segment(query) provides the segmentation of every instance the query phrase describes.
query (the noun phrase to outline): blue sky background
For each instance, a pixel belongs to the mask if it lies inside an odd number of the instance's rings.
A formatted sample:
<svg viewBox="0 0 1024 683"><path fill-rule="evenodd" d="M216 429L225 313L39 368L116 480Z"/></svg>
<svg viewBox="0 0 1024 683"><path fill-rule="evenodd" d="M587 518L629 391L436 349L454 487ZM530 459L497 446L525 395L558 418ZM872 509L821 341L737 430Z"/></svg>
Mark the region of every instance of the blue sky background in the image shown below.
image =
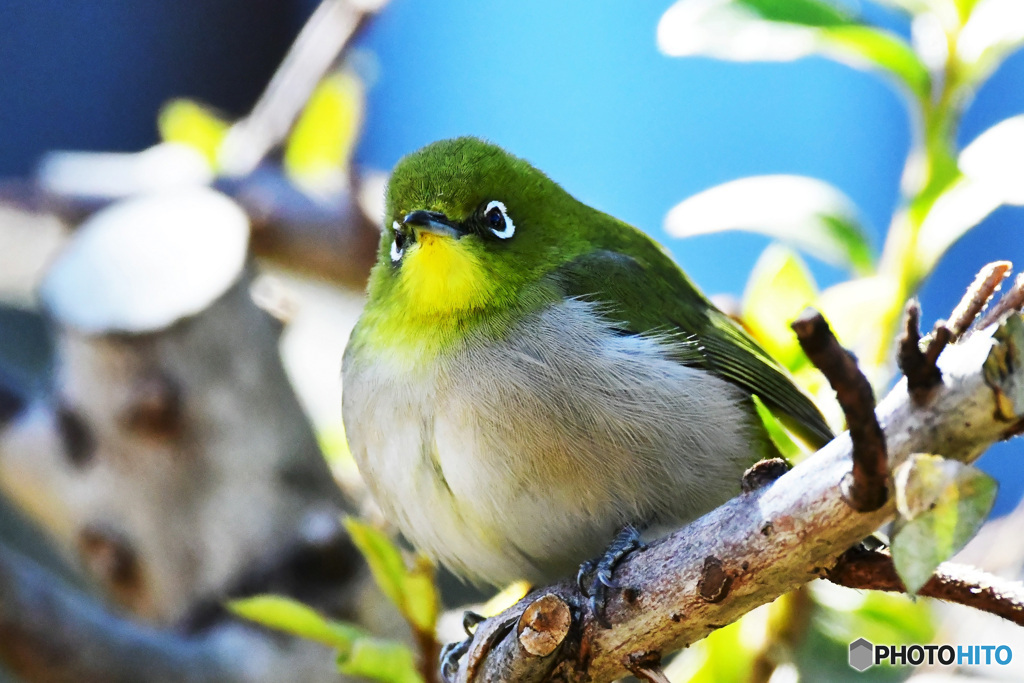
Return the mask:
<svg viewBox="0 0 1024 683"><path fill-rule="evenodd" d="M534 163L583 201L637 225L668 245L680 263L707 293L741 293L751 267L768 241L758 236L730 234L681 241L668 239L662 228L665 213L682 199L720 183L750 175L780 173L811 175L834 184L855 200L878 248L898 197L898 183L909 144L908 121L902 97L881 78L818 58L785 64L738 64L666 57L656 50L657 21L672 2L645 0L519 0L515 2L472 0L393 0L362 37L354 61L370 81L366 130L356 158L364 167L387 170L404 154L438 138L469 134L486 137ZM169 3L156 0L94 0L85 4L54 0L8 0L0 11L0 176L25 176L40 153L50 148L141 149L156 140L155 119L159 104L174 96L194 96L236 116L246 112L315 2L248 0ZM1024 267L1024 209L1004 207L949 252L922 294L926 321L947 315L981 264L1005 257ZM963 121L961 140L965 143L1002 118L1024 112L1024 55L1016 54L981 91ZM1021 465L1024 446L1019 442L995 447L982 463L1003 481L998 510L1007 511L1024 489ZM836 269L811 263L817 281L825 287L843 276ZM906 32L897 15L870 9L890 27Z"/></svg>

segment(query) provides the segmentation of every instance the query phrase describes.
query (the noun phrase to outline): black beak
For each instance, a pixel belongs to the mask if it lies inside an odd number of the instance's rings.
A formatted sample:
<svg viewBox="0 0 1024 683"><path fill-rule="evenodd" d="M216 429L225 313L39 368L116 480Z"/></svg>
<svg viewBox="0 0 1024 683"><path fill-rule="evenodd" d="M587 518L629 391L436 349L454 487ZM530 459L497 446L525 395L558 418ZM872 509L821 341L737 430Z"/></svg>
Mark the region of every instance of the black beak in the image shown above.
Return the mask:
<svg viewBox="0 0 1024 683"><path fill-rule="evenodd" d="M407 213L402 222L403 226L409 226L418 233L425 232L457 239L465 234L458 224L449 220L443 213L418 210Z"/></svg>

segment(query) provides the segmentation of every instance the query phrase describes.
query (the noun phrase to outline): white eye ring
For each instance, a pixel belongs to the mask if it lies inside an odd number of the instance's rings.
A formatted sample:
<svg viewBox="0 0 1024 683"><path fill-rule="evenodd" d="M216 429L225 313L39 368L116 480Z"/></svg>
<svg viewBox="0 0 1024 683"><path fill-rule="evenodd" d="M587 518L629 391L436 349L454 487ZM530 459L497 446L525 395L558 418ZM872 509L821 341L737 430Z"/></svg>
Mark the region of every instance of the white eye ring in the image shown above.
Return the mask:
<svg viewBox="0 0 1024 683"><path fill-rule="evenodd" d="M490 229L495 236L501 239L509 239L515 234L515 226L508 214L505 205L499 201L490 201L487 205L484 211L485 216L494 208L498 208L504 219L505 227L501 230Z"/></svg>
<svg viewBox="0 0 1024 683"><path fill-rule="evenodd" d="M390 250L390 254L392 262L397 262L403 257L404 249L398 249L397 236L402 228L397 221L394 221L392 227L394 232L393 239Z"/></svg>

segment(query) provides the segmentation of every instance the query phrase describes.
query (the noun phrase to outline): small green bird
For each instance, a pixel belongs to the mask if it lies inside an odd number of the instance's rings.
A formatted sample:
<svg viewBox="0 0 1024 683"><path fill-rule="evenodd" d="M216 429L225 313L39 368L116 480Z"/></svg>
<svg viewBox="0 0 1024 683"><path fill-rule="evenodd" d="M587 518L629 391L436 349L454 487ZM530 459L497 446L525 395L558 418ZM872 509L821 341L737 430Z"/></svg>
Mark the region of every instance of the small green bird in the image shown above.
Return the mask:
<svg viewBox="0 0 1024 683"><path fill-rule="evenodd" d="M350 449L377 503L411 543L464 578L499 585L518 579L540 582L566 575L595 555L625 526L679 526L738 494L741 474L753 461L778 454L756 413L751 394L782 415L809 441L822 444L833 436L818 410L756 342L704 297L657 243L635 228L578 201L529 163L479 139L465 137L433 143L399 161L390 179L378 261L370 276L367 305L348 343L343 362L343 416Z"/></svg>

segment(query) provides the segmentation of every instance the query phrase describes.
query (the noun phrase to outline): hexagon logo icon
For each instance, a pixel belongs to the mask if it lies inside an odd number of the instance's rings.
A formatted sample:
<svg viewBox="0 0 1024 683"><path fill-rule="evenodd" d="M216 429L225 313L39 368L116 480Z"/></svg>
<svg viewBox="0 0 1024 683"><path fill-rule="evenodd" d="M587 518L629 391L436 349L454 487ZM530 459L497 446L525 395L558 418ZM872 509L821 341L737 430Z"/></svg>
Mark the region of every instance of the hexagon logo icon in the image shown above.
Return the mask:
<svg viewBox="0 0 1024 683"><path fill-rule="evenodd" d="M849 665L861 673L873 665L873 651L874 647L872 643L863 638L859 638L851 643L849 647Z"/></svg>

